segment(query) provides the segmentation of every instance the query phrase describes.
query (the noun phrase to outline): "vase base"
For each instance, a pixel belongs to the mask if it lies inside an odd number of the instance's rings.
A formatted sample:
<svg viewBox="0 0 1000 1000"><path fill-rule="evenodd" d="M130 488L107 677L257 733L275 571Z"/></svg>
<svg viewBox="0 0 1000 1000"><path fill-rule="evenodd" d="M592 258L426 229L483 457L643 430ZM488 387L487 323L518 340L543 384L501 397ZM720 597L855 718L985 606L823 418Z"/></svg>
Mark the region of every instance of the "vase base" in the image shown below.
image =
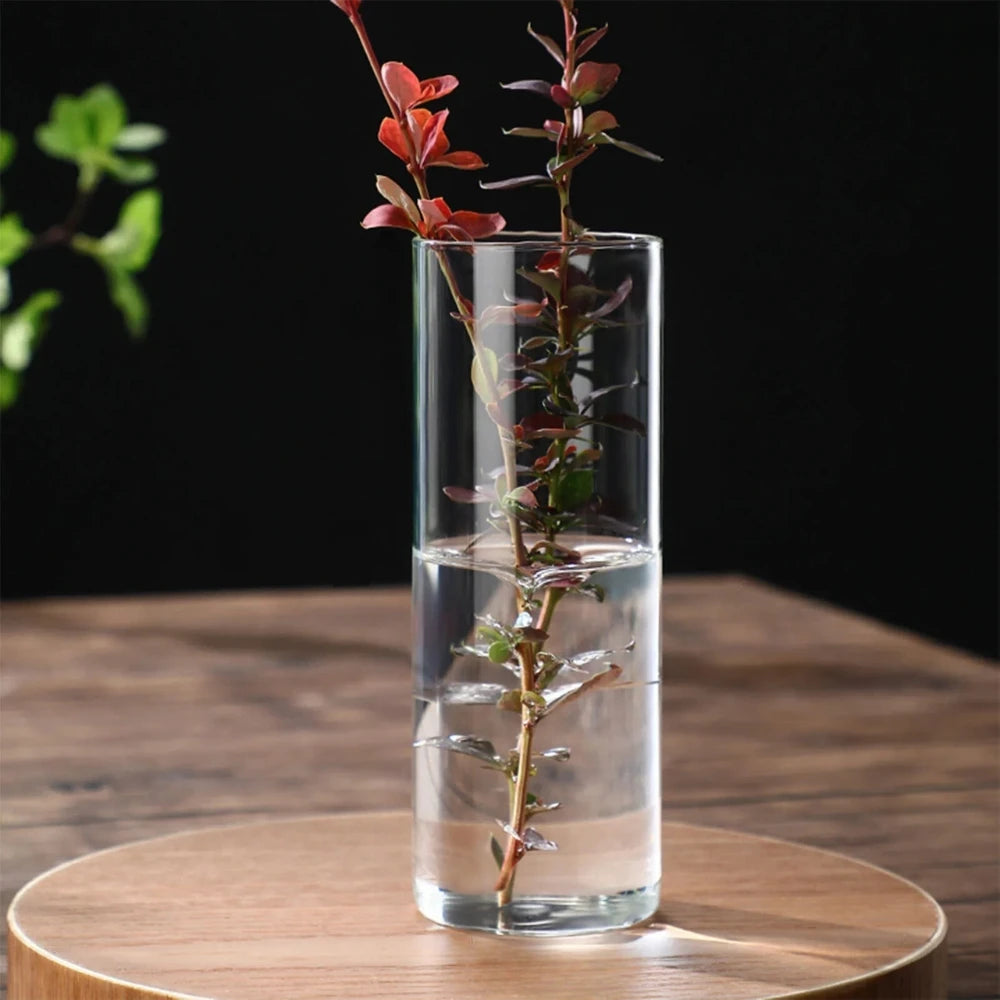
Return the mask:
<svg viewBox="0 0 1000 1000"><path fill-rule="evenodd" d="M432 921L446 926L503 935L532 936L561 936L591 934L630 927L652 917L659 905L659 884L610 895L569 896L531 895L519 897L502 907L498 906L495 894L464 894L451 892L418 878L414 883L414 895L419 911Z"/></svg>

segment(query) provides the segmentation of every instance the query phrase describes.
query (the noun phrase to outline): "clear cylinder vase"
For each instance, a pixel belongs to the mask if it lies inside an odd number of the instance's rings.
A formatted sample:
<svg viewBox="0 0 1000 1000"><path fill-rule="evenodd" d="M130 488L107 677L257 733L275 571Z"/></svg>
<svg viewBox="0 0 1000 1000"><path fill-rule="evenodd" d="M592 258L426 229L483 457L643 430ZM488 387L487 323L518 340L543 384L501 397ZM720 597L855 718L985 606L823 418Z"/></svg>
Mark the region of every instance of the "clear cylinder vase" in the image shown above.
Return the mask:
<svg viewBox="0 0 1000 1000"><path fill-rule="evenodd" d="M505 934L544 935L589 933L633 925L651 916L657 907L660 875L660 418L661 242L653 236L596 233L567 244L551 233L521 233L473 243L415 240L416 436L414 583L414 889L420 912L440 924Z"/></svg>

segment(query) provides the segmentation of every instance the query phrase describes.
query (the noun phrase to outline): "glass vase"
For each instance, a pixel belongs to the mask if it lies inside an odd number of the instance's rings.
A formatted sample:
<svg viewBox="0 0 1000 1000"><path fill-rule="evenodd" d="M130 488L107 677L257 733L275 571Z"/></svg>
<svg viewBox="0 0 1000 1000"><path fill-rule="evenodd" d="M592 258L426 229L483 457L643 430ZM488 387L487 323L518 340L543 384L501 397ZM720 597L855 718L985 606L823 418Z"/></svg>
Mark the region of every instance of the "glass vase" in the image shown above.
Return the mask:
<svg viewBox="0 0 1000 1000"><path fill-rule="evenodd" d="M416 431L414 586L414 890L420 912L440 924L504 934L545 935L590 933L633 925L651 916L657 907L660 875L660 412L661 242L650 235L596 234L565 244L554 234L520 232L473 243L415 239Z"/></svg>

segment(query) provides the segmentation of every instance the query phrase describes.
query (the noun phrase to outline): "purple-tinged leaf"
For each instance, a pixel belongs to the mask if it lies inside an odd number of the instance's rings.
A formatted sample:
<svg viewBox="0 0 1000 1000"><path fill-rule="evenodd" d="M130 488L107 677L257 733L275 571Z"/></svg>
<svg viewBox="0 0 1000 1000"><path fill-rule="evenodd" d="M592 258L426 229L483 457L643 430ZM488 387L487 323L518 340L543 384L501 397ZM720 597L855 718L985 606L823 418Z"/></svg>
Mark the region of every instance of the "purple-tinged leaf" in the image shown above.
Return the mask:
<svg viewBox="0 0 1000 1000"><path fill-rule="evenodd" d="M552 56L560 66L565 66L565 58L559 46L552 38L534 31L530 23L527 26L528 33L540 43Z"/></svg>
<svg viewBox="0 0 1000 1000"><path fill-rule="evenodd" d="M538 643L545 642L549 637L549 633L541 629L533 627L527 627L519 630L519 638L529 642Z"/></svg>
<svg viewBox="0 0 1000 1000"><path fill-rule="evenodd" d="M558 139L558 133L553 133L545 129L528 127L516 127L509 129L502 129L504 135L509 136L533 138L540 138L552 141Z"/></svg>
<svg viewBox="0 0 1000 1000"><path fill-rule="evenodd" d="M608 315L618 308L625 300L631 292L633 285L632 280L630 276L626 276L613 295L597 309L585 315L588 320L596 320Z"/></svg>
<svg viewBox="0 0 1000 1000"><path fill-rule="evenodd" d="M559 84L550 86L549 95L556 104L565 109L573 107L574 102L574 96Z"/></svg>
<svg viewBox="0 0 1000 1000"><path fill-rule="evenodd" d="M614 115L605 110L599 110L593 112L586 117L583 124L583 133L588 136L592 136L605 131L609 129L618 127L618 122Z"/></svg>
<svg viewBox="0 0 1000 1000"><path fill-rule="evenodd" d="M664 158L656 154L632 143L616 139L604 133L602 133L593 139L600 144L610 144L638 156L657 162L662 162Z"/></svg>
<svg viewBox="0 0 1000 1000"><path fill-rule="evenodd" d="M551 176L555 179L561 178L569 171L573 169L596 151L596 146L588 146L586 149L567 160L554 167L551 172Z"/></svg>
<svg viewBox="0 0 1000 1000"><path fill-rule="evenodd" d="M570 87L570 92L573 98L580 103L586 105L601 99L613 88L620 74L620 68L617 64L611 63L583 62L576 67Z"/></svg>
<svg viewBox="0 0 1000 1000"><path fill-rule="evenodd" d="M608 32L608 26L606 23L601 29L589 29L589 33L577 47L576 55L578 59L582 59Z"/></svg>
<svg viewBox="0 0 1000 1000"><path fill-rule="evenodd" d="M553 429L562 429L565 425L562 417L542 412L537 412L526 416L520 422L520 426L528 433L536 432L544 428Z"/></svg>
<svg viewBox="0 0 1000 1000"><path fill-rule="evenodd" d="M489 502L491 498L489 494L484 492L480 492L479 488L474 489L458 486L445 486L442 491L447 497L455 502L469 504L476 504Z"/></svg>
<svg viewBox="0 0 1000 1000"><path fill-rule="evenodd" d="M506 325L513 325L521 321L528 321L538 318L547 304L547 299L540 302L521 302L511 305L493 305L486 308L479 318L479 329L482 330L496 323L502 323Z"/></svg>
<svg viewBox="0 0 1000 1000"><path fill-rule="evenodd" d="M551 84L545 81L539 80L521 80L508 83L500 83L501 89L512 90L520 90L533 92L546 97L550 97Z"/></svg>
<svg viewBox="0 0 1000 1000"><path fill-rule="evenodd" d="M646 427L644 423L631 415L620 413L606 414L599 418L594 418L587 422L599 425L604 425L623 430L635 432L642 436L646 436Z"/></svg>
<svg viewBox="0 0 1000 1000"><path fill-rule="evenodd" d="M526 383L524 381L515 379L503 379L498 384L498 395L501 400L506 398L525 387Z"/></svg>
<svg viewBox="0 0 1000 1000"><path fill-rule="evenodd" d="M521 350L533 350L541 347L553 342L556 338L552 336L536 336L524 341L521 345Z"/></svg>
<svg viewBox="0 0 1000 1000"><path fill-rule="evenodd" d="M552 186L552 181L547 176L539 175L527 175L494 182L480 182L480 187L485 190L505 190L534 185L547 186Z"/></svg>
<svg viewBox="0 0 1000 1000"><path fill-rule="evenodd" d="M579 402L579 406L582 413L592 405L594 401L612 392L620 390L631 389L639 385L641 381L637 371L632 380L628 383L609 385L599 388L586 395Z"/></svg>

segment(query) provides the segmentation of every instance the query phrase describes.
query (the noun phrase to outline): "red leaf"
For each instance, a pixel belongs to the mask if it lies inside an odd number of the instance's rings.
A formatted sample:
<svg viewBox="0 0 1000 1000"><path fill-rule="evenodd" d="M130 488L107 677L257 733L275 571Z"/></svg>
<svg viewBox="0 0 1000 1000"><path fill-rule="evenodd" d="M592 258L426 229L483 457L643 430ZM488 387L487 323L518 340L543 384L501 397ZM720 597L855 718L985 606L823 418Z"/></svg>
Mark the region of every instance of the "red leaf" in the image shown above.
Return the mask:
<svg viewBox="0 0 1000 1000"><path fill-rule="evenodd" d="M536 267L536 271L558 272L562 258L562 251L547 251L540 259Z"/></svg>
<svg viewBox="0 0 1000 1000"><path fill-rule="evenodd" d="M448 222L461 228L473 239L483 239L495 235L504 229L506 224L505 219L498 213L491 213L487 214L468 211L459 211L452 214Z"/></svg>
<svg viewBox="0 0 1000 1000"><path fill-rule="evenodd" d="M477 154L467 151L456 151L437 157L426 165L431 166L448 166L460 169L480 169L488 166Z"/></svg>
<svg viewBox="0 0 1000 1000"><path fill-rule="evenodd" d="M357 14L359 8L362 0L332 0L335 6L336 6L346 14L350 16Z"/></svg>
<svg viewBox="0 0 1000 1000"><path fill-rule="evenodd" d="M420 199L418 205L425 221L430 228L445 224L452 214L448 205L441 197L430 200Z"/></svg>
<svg viewBox="0 0 1000 1000"><path fill-rule="evenodd" d="M416 103L421 104L440 98L457 88L459 81L452 75L445 75L420 81L420 94L419 99Z"/></svg>
<svg viewBox="0 0 1000 1000"><path fill-rule="evenodd" d="M385 147L405 162L409 162L409 155L400 125L393 119L388 117L383 119L378 132L378 139Z"/></svg>
<svg viewBox="0 0 1000 1000"><path fill-rule="evenodd" d="M615 84L620 73L620 68L617 64L609 63L583 62L577 66L571 82L570 91L573 97L582 104L588 104L598 100L605 96Z"/></svg>
<svg viewBox="0 0 1000 1000"><path fill-rule="evenodd" d="M361 224L364 228L389 227L401 228L413 231L417 231L416 227L403 209L398 206L389 204L383 204L374 208L366 215Z"/></svg>
<svg viewBox="0 0 1000 1000"><path fill-rule="evenodd" d="M523 418L520 422L520 426L527 432L534 432L543 428L558 429L562 429L564 425L563 418L555 415L539 411Z"/></svg>
<svg viewBox="0 0 1000 1000"><path fill-rule="evenodd" d="M421 137L419 153L419 160L420 166L426 166L428 162L438 158L444 154L449 148L449 143L444 133L444 125L449 113L448 109L444 109L431 115L424 109L416 109L407 114L408 119L418 119L424 115L429 116L421 122Z"/></svg>
<svg viewBox="0 0 1000 1000"><path fill-rule="evenodd" d="M566 108L572 107L575 98L564 88L560 84L550 86L549 95L555 103L561 107Z"/></svg>
<svg viewBox="0 0 1000 1000"><path fill-rule="evenodd" d="M387 62L381 66L381 75L386 88L396 104L398 110L401 114L412 107L421 98L421 84L415 74L401 62Z"/></svg>

